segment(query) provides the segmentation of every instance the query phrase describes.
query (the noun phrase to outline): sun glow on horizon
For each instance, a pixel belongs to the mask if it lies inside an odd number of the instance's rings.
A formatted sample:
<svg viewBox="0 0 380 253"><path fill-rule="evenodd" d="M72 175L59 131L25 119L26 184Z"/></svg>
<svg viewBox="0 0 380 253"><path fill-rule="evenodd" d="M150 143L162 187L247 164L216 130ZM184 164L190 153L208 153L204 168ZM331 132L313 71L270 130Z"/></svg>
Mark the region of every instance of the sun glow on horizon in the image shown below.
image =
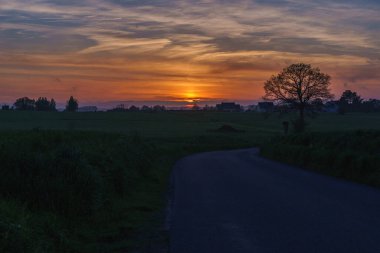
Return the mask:
<svg viewBox="0 0 380 253"><path fill-rule="evenodd" d="M197 93L193 91L187 91L184 96L184 100L189 103L192 103L200 99L197 97L199 97Z"/></svg>

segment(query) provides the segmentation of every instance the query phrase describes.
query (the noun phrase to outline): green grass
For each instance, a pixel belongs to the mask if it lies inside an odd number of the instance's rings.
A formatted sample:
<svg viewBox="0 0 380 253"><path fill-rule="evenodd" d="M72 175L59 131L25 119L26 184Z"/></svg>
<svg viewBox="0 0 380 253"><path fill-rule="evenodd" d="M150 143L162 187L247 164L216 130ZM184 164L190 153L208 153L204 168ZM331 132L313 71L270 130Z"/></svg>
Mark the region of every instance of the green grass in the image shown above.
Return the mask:
<svg viewBox="0 0 380 253"><path fill-rule="evenodd" d="M171 168L177 160L186 155L205 151L263 146L274 137L282 134L282 121L293 119L294 115L265 115L253 113L183 112L147 113L65 113L0 111L0 245L0 252L125 252L137 247L142 248L146 243L141 235L154 226L159 226L160 219L151 219L160 213L165 204L165 193ZM380 114L347 114L343 116L334 114L323 114L309 122L308 131L327 132L321 135L331 137L330 131L338 131L348 134L355 129L380 129ZM221 133L213 131L226 123L243 132L233 133ZM272 148L277 146L272 143Z"/></svg>
<svg viewBox="0 0 380 253"><path fill-rule="evenodd" d="M127 113L69 113L15 112L0 111L0 129L16 129L20 130L37 128L42 129L71 130L89 130L125 133L129 134L138 131L143 137L177 138L198 136L206 134L207 130L214 129L226 123L248 131L249 133L255 131L260 135L276 132L276 125L281 126L281 119L277 117L271 117L271 120L264 120L263 115L245 113L187 112L142 113L140 112L135 113L131 112Z"/></svg>
<svg viewBox="0 0 380 253"><path fill-rule="evenodd" d="M126 136L118 134L76 131L72 132L44 130L31 130L29 131L14 131L2 132L0 143L0 157L1 161L0 180L0 190L5 208L7 202L11 203L15 202L23 204L20 212L32 217L31 222L22 225L23 230L15 230L20 223L16 220L4 223L1 231L5 238L7 234L18 238L31 248L19 252L32 252L37 249L41 252L95 252L107 246L99 243L103 233L117 233L108 229L111 224L117 229L137 229L138 218L133 213L136 208L137 201L130 202L143 182L150 183L155 180L154 163L158 161L154 147L143 141L137 136ZM146 199L140 199L147 203L140 203L145 209L150 210L157 208L157 202L150 202ZM127 246L127 237L117 243L123 243ZM38 246L29 244L40 240ZM36 219L43 226L35 226ZM52 217L46 223L45 217ZM35 233L40 235L35 239ZM12 248L11 252L18 251Z"/></svg>
<svg viewBox="0 0 380 253"><path fill-rule="evenodd" d="M200 136L206 134L206 130L218 128L223 124L229 124L246 131L248 136L267 136L282 132L282 121L294 118L294 115L281 115L275 114L266 116L262 114L252 113L229 113L207 112L176 112L154 113L129 112L127 113L71 113L37 112L0 111L0 129L29 130L34 128L62 130L87 130L102 131L124 133L132 133L138 131L142 136L147 137L175 138ZM380 113L352 113L347 115L327 114L322 114L313 119L308 119L310 131L323 131L369 129L380 129Z"/></svg>
<svg viewBox="0 0 380 253"><path fill-rule="evenodd" d="M307 133L295 135L276 137L262 146L262 154L269 158L300 166L303 168L332 176L349 180L373 186L380 187L380 159L379 155L380 145L380 130L356 130L358 131L341 132L329 132L325 133L317 132Z"/></svg>

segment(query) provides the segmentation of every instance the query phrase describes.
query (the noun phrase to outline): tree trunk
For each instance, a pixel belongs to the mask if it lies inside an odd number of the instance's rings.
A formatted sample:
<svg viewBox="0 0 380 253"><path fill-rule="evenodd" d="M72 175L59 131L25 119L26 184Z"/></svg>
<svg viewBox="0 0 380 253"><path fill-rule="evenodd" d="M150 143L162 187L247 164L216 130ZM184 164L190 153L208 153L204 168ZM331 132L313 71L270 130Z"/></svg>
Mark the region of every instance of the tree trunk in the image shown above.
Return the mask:
<svg viewBox="0 0 380 253"><path fill-rule="evenodd" d="M299 109L299 114L300 112L299 118L300 116L299 121L300 132L303 132L305 127L305 121L304 117L305 119L304 113L305 115L305 109L304 105L301 105Z"/></svg>
<svg viewBox="0 0 380 253"><path fill-rule="evenodd" d="M300 118L300 121L303 122L304 122L304 107L302 106L300 106L300 116L299 114Z"/></svg>

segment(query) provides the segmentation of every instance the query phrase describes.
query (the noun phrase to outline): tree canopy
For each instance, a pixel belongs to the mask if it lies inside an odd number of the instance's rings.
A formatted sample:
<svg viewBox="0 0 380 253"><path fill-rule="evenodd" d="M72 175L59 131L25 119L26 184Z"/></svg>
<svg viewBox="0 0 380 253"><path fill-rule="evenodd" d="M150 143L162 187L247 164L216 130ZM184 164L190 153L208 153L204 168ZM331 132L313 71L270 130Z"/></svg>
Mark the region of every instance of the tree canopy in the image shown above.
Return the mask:
<svg viewBox="0 0 380 253"><path fill-rule="evenodd" d="M35 103L35 109L38 111L56 111L56 103L54 99L51 99L50 101L45 97L39 97Z"/></svg>
<svg viewBox="0 0 380 253"><path fill-rule="evenodd" d="M361 104L363 100L357 93L350 90L347 90L343 92L341 97L339 101L343 104L349 104L356 105Z"/></svg>
<svg viewBox="0 0 380 253"><path fill-rule="evenodd" d="M67 102L66 107L66 111L70 112L74 112L78 110L78 103L77 99L75 99L72 95Z"/></svg>
<svg viewBox="0 0 380 253"><path fill-rule="evenodd" d="M323 101L324 101L334 98L330 91L330 83L331 77L328 75L321 72L319 68L314 68L308 64L300 63L298 64L293 64L283 69L283 71L277 75L270 78L264 85L265 94L264 99L287 105L297 109L299 112L299 119L302 125L304 124L304 118L305 110L309 109L312 110Z"/></svg>
<svg viewBox="0 0 380 253"><path fill-rule="evenodd" d="M18 98L14 104L14 106L16 110L20 110L24 111L31 110L31 111L35 109L35 100L27 97L21 97L23 98Z"/></svg>

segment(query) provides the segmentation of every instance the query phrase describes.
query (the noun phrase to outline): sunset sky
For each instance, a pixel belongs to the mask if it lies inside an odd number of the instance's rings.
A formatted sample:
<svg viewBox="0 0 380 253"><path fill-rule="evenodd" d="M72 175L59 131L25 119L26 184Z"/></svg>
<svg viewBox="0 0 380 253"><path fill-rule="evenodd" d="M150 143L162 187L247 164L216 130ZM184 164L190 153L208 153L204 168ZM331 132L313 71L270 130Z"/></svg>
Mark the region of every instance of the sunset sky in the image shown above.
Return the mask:
<svg viewBox="0 0 380 253"><path fill-rule="evenodd" d="M332 90L338 97L345 88L354 90L364 97L380 98L380 0L312 1L308 0L82 0L0 0L0 103L12 103L17 97L26 96L36 98L40 96L54 97L58 101L64 101L72 94L84 103L98 103L110 101L178 101L185 103L196 98L206 103L224 100L259 100L263 95L263 82L289 64L301 62L309 63L332 76Z"/></svg>

